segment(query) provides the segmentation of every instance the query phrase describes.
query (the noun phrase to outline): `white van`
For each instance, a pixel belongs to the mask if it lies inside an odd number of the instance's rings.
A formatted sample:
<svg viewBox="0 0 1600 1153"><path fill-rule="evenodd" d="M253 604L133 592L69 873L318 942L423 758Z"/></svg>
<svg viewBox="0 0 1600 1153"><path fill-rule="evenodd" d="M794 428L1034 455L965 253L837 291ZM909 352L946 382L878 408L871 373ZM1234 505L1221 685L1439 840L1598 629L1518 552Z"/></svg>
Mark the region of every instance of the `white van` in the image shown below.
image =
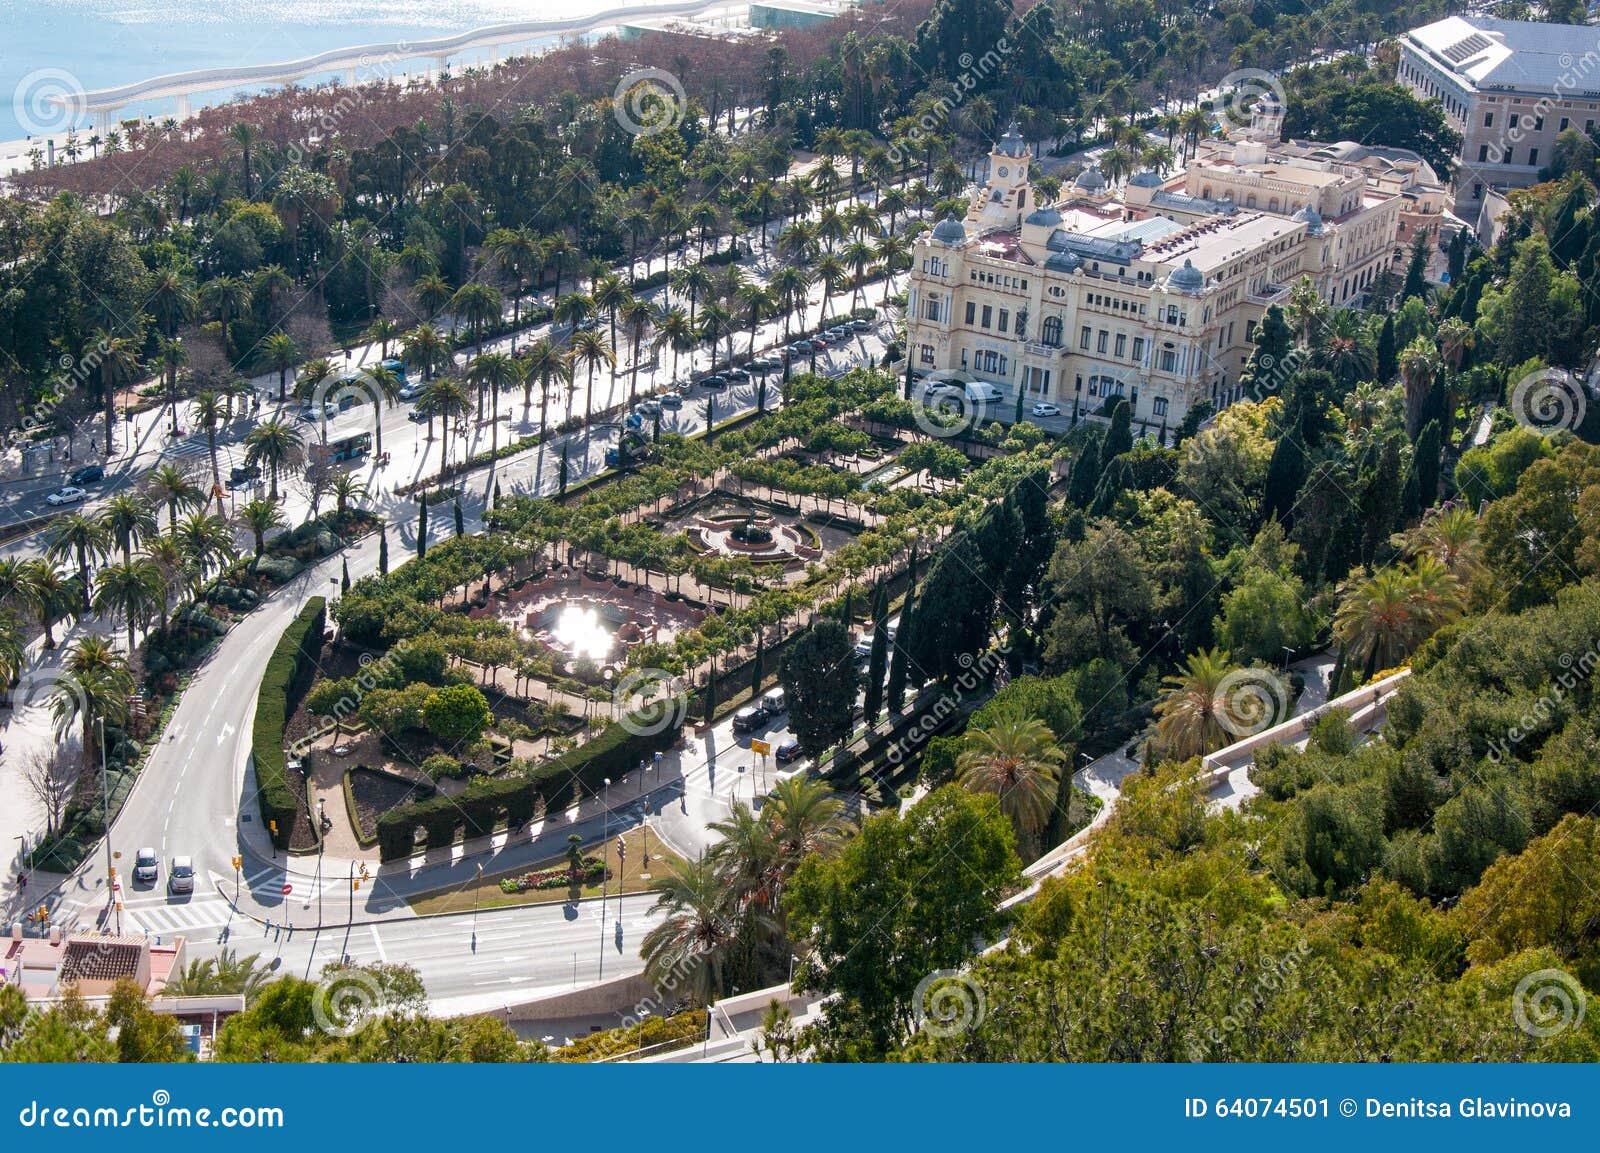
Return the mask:
<svg viewBox="0 0 1600 1153"><path fill-rule="evenodd" d="M964 387L965 399L969 402L985 404L992 404L1001 400L1003 396L1003 391L993 383L981 381L968 382Z"/></svg>
<svg viewBox="0 0 1600 1153"><path fill-rule="evenodd" d="M786 710L786 700L784 688L778 687L768 690L761 698L761 705L767 716L772 717L783 715Z"/></svg>

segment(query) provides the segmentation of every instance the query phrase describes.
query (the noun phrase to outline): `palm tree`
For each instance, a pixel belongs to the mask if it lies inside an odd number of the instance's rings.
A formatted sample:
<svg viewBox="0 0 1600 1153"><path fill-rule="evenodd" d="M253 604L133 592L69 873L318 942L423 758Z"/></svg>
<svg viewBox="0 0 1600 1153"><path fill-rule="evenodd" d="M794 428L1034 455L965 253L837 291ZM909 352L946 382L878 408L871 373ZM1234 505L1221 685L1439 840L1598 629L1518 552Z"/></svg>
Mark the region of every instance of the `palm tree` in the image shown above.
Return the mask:
<svg viewBox="0 0 1600 1153"><path fill-rule="evenodd" d="M365 336L366 340L380 343L380 359L389 359L389 344L400 337L399 325L393 319L386 317L378 317L371 322L366 331Z"/></svg>
<svg viewBox="0 0 1600 1153"><path fill-rule="evenodd" d="M245 122L236 122L229 127L227 134L233 149L240 156L244 192L247 200L254 198L252 159L253 152L259 147L260 130L255 126Z"/></svg>
<svg viewBox="0 0 1600 1153"><path fill-rule="evenodd" d="M85 767L95 764L98 758L97 728L102 721L115 724L125 724L128 698L134 687L134 679L122 654L116 652L108 640L96 634L87 634L76 639L70 647L63 665L64 674L52 686L52 714L58 736L63 735L76 723L79 727Z"/></svg>
<svg viewBox="0 0 1600 1153"><path fill-rule="evenodd" d="M189 361L187 347L181 339L160 337L157 344L157 351L161 364L171 430L174 437L178 433L177 414L177 383L180 368Z"/></svg>
<svg viewBox="0 0 1600 1153"><path fill-rule="evenodd" d="M204 506L209 499L187 474L172 464L165 464L151 471L143 480L144 487L159 504L165 505L169 514L169 531L175 527L178 510Z"/></svg>
<svg viewBox="0 0 1600 1153"><path fill-rule="evenodd" d="M763 915L771 915L777 911L784 877L780 849L769 822L753 813L747 804L736 802L728 819L709 823L708 828L718 838L706 857L719 871L729 891L729 898L735 908L748 909Z"/></svg>
<svg viewBox="0 0 1600 1153"><path fill-rule="evenodd" d="M135 493L123 492L110 498L102 508L99 515L108 537L121 551L125 562L131 559L132 551L143 540L157 531L156 518L148 503Z"/></svg>
<svg viewBox="0 0 1600 1153"><path fill-rule="evenodd" d="M26 660L26 652L16 618L9 613L0 612L0 699L10 693Z"/></svg>
<svg viewBox="0 0 1600 1153"><path fill-rule="evenodd" d="M204 390L194 398L191 407L191 420L205 431L213 481L213 490L221 513L223 500L216 441L217 427L225 418L225 402L220 394L211 390Z"/></svg>
<svg viewBox="0 0 1600 1153"><path fill-rule="evenodd" d="M188 567L200 578L207 576L213 568L232 560L235 554L233 537L225 522L219 517L197 510L188 515L171 534L178 545Z"/></svg>
<svg viewBox="0 0 1600 1153"><path fill-rule="evenodd" d="M704 859L697 861L670 861L665 874L652 879L649 889L658 896L652 912L666 912L665 918L643 938L641 949L648 977L659 987L671 986L684 991L693 1002L706 1007L723 991L725 969L737 944L731 902L732 895L715 865Z"/></svg>
<svg viewBox="0 0 1600 1153"><path fill-rule="evenodd" d="M269 369L278 373L279 377L278 401L282 402L286 399L288 373L299 360L299 349L292 337L283 332L274 332L263 340L261 346L261 360Z"/></svg>
<svg viewBox="0 0 1600 1153"><path fill-rule="evenodd" d="M1398 361L1404 387L1406 404L1405 427L1408 436L1414 440L1420 430L1422 412L1439 362L1433 342L1424 336L1417 336L1401 351Z"/></svg>
<svg viewBox="0 0 1600 1153"><path fill-rule="evenodd" d="M1155 738L1164 756L1180 760L1208 753L1227 744L1232 739L1224 725L1228 704L1226 679L1234 669L1225 654L1215 649L1197 651L1187 657L1183 673L1165 677L1166 692L1156 706Z"/></svg>
<svg viewBox="0 0 1600 1153"><path fill-rule="evenodd" d="M636 399L641 344L656 315L654 307L646 300L630 295L619 308L618 312L631 343L631 372L629 399Z"/></svg>
<svg viewBox="0 0 1600 1153"><path fill-rule="evenodd" d="M503 302L498 292L488 285L476 282L461 287L451 299L450 306L452 314L467 325L477 351L481 351L484 330L492 324L499 323L503 315Z"/></svg>
<svg viewBox="0 0 1600 1153"><path fill-rule="evenodd" d="M152 612L165 603L165 588L159 568L149 558L140 558L108 565L100 572L94 599L94 610L119 615L126 621L128 633L128 652L134 652L136 647L136 630L147 623Z"/></svg>
<svg viewBox="0 0 1600 1153"><path fill-rule="evenodd" d="M709 269L701 263L675 269L670 279L671 291L680 298L687 297L689 302L688 312L690 324L694 325L697 306L700 299L711 291L713 284L713 278Z"/></svg>
<svg viewBox="0 0 1600 1153"><path fill-rule="evenodd" d="M114 335L102 329L93 336L91 344L98 361L95 369L106 422L105 437L105 453L109 457L114 450L113 433L115 422L115 398L117 389L135 379L139 364L137 343L129 338Z"/></svg>
<svg viewBox="0 0 1600 1153"><path fill-rule="evenodd" d="M656 332L654 343L658 350L662 347L670 348L672 355L672 379L676 382L678 378L678 359L680 353L693 347L695 330L686 313L680 308L670 308L658 314L653 322Z"/></svg>
<svg viewBox="0 0 1600 1153"><path fill-rule="evenodd" d="M530 404L529 392L533 381L538 380L541 394L540 428L542 433L548 429L547 413L551 387L554 382L570 379L571 363L561 348L546 338L536 341L525 350L523 371L524 391L524 411Z"/></svg>
<svg viewBox="0 0 1600 1153"><path fill-rule="evenodd" d="M247 1006L253 1003L263 985L270 980L270 971L259 967L260 956L254 954L241 958L231 948L225 948L215 957L192 960L165 988L166 993L179 996L207 996L244 994Z"/></svg>
<svg viewBox="0 0 1600 1153"><path fill-rule="evenodd" d="M1040 718L1010 716L969 734L965 751L958 757L956 766L959 782L970 791L993 793L1024 844L1033 847L1050 817L1065 756L1047 725Z"/></svg>
<svg viewBox="0 0 1600 1153"><path fill-rule="evenodd" d="M342 520L350 505L367 497L367 487L351 473L341 471L333 478L331 492L336 502L336 513Z"/></svg>
<svg viewBox="0 0 1600 1153"><path fill-rule="evenodd" d="M92 612L89 569L91 558L98 561L107 555L109 538L105 528L100 522L76 511L55 522L47 531L47 556L52 560L75 560L79 571L80 591L80 610L84 613Z"/></svg>
<svg viewBox="0 0 1600 1153"><path fill-rule="evenodd" d="M431 380L436 370L451 362L451 354L443 337L433 324L422 324L411 330L402 343L402 359L409 366L421 371L424 383Z"/></svg>
<svg viewBox="0 0 1600 1153"><path fill-rule="evenodd" d="M479 353L468 365L468 379L477 389L480 420L484 391L488 392L490 399L491 451L498 452L498 397L501 392L514 387L521 378L521 369L517 361L506 353Z"/></svg>
<svg viewBox="0 0 1600 1153"><path fill-rule="evenodd" d="M792 871L809 854L829 851L849 833L844 804L823 780L796 774L777 783L763 804L763 819L769 822L787 873Z"/></svg>
<svg viewBox="0 0 1600 1153"><path fill-rule="evenodd" d="M471 406L470 399L460 381L452 377L440 377L431 382L418 402L426 402L428 412L441 418L441 447L442 453L441 476L448 465L449 432L452 423L465 414Z"/></svg>
<svg viewBox="0 0 1600 1153"><path fill-rule="evenodd" d="M240 511L241 518L253 534L255 556L260 557L264 550L264 539L266 532L284 524L278 500L274 498L256 498L247 503Z"/></svg>
<svg viewBox="0 0 1600 1153"><path fill-rule="evenodd" d="M585 406L585 420L586 428L592 412L593 380L596 368L615 366L615 355L612 347L599 333L579 330L572 335L570 355L575 368L582 365L587 371Z"/></svg>
<svg viewBox="0 0 1600 1153"><path fill-rule="evenodd" d="M1388 566L1368 576L1350 579L1341 585L1333 629L1348 667L1359 661L1364 670L1363 682L1379 669L1395 666L1442 625L1456 618L1461 612L1457 578L1432 554L1422 554L1410 565Z"/></svg>
<svg viewBox="0 0 1600 1153"><path fill-rule="evenodd" d="M249 464L260 466L264 464L269 470L269 498L275 502L279 496L278 483L280 470L292 470L302 458L303 439L298 431L281 421L273 419L261 422L251 430L245 439L246 459Z"/></svg>
<svg viewBox="0 0 1600 1153"><path fill-rule="evenodd" d="M374 412L374 454L381 456L383 452L382 437L382 409L386 404L391 406L398 402L401 383L397 373L381 364L367 366L363 373L363 380L368 390Z"/></svg>
<svg viewBox="0 0 1600 1153"><path fill-rule="evenodd" d="M160 603L159 626L164 631L167 624L168 610L175 593L180 595L180 601L190 595L196 586L196 575L190 567L188 559L177 537L171 533L164 533L147 540L144 547L144 556L157 566L162 579L164 594Z"/></svg>
<svg viewBox="0 0 1600 1153"><path fill-rule="evenodd" d="M65 578L51 562L41 558L18 561L9 558L0 561L0 590L0 609L13 608L37 618L43 630L45 650L55 648L53 629L58 620L76 615L80 599L76 578Z"/></svg>

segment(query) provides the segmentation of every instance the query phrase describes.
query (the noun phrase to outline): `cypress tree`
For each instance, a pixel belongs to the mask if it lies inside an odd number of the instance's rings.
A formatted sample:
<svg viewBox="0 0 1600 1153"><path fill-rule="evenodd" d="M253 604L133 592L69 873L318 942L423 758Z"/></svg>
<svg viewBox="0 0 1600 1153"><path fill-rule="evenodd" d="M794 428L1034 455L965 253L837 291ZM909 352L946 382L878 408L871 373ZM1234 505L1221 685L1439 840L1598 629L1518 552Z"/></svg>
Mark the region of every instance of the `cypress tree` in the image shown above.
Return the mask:
<svg viewBox="0 0 1600 1153"><path fill-rule="evenodd" d="M1441 463L1441 429L1437 420L1430 420L1424 427L1419 435L1414 449L1413 470L1416 475L1421 509L1430 507L1438 500Z"/></svg>
<svg viewBox="0 0 1600 1153"><path fill-rule="evenodd" d="M342 558L341 589L341 594L347 594L350 588L350 578L348 568L347 558Z"/></svg>
<svg viewBox="0 0 1600 1153"><path fill-rule="evenodd" d="M705 691L705 705L704 718L707 723L711 723L716 707L716 662L713 656Z"/></svg>
<svg viewBox="0 0 1600 1153"><path fill-rule="evenodd" d="M569 444L563 441L562 452L558 467L558 496L564 497L568 488L569 467Z"/></svg>
<svg viewBox="0 0 1600 1153"><path fill-rule="evenodd" d="M378 569L381 576L388 576L388 559L387 526L384 524L380 526L380 539L378 553Z"/></svg>
<svg viewBox="0 0 1600 1153"><path fill-rule="evenodd" d="M906 646L913 624L913 604L914 594L909 588L902 607L899 626L890 659L886 695L890 711L897 714L903 709L908 677L908 655Z"/></svg>
<svg viewBox="0 0 1600 1153"><path fill-rule="evenodd" d="M764 633L758 630L756 650L752 661L751 690L753 696L760 694L764 672L763 666L764 660Z"/></svg>
<svg viewBox="0 0 1600 1153"><path fill-rule="evenodd" d="M1118 397L1110 415L1110 423L1102 441L1099 455L1101 468L1105 468L1113 460L1132 450L1133 438L1131 428L1131 407L1125 399Z"/></svg>
<svg viewBox="0 0 1600 1153"><path fill-rule="evenodd" d="M1429 256L1429 246L1426 234L1420 231L1414 234L1408 264L1401 295L1402 303L1413 296L1426 299L1427 291L1426 273Z"/></svg>
<svg viewBox="0 0 1600 1153"><path fill-rule="evenodd" d="M1377 365L1378 383L1386 385L1393 381L1398 372L1398 354L1393 315L1389 314L1385 318L1379 334L1377 345Z"/></svg>
<svg viewBox="0 0 1600 1153"><path fill-rule="evenodd" d="M427 495L425 491L421 497L419 509L419 518L417 538L417 555L420 560L426 556L428 528L428 512Z"/></svg>
<svg viewBox="0 0 1600 1153"><path fill-rule="evenodd" d="M462 509L459 500L459 496L454 501L453 511L455 536L458 538L464 534L464 519Z"/></svg>
<svg viewBox="0 0 1600 1153"><path fill-rule="evenodd" d="M881 710L886 669L888 661L888 633L887 622L888 606L887 587L880 580L876 590L872 614L873 626L873 641L870 652L864 696L864 721L869 726L875 723Z"/></svg>
<svg viewBox="0 0 1600 1153"><path fill-rule="evenodd" d="M1092 502L1099 483L1100 461L1100 439L1091 437L1072 467L1069 477L1068 498L1071 503L1080 508L1087 508Z"/></svg>

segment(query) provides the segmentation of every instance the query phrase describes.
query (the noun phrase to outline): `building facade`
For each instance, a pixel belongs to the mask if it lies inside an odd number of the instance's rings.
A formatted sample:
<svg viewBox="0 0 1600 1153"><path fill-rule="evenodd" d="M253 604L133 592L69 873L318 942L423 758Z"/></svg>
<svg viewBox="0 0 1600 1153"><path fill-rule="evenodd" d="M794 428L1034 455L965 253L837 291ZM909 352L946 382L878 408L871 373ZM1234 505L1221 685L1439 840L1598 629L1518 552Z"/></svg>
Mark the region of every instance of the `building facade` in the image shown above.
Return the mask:
<svg viewBox="0 0 1600 1153"><path fill-rule="evenodd" d="M1000 406L1050 402L1075 415L1101 411L1114 396L1128 400L1136 422L1153 429L1174 426L1202 399L1219 408L1239 398L1239 376L1253 346L1254 329L1268 305L1282 300L1313 258L1306 221L1243 208L1182 222L1158 215L1134 220L1109 194L1104 178L1094 168L1082 173L1061 206L1037 205L1018 154L1021 138L1009 132L991 155L990 181L977 195L964 222L949 218L916 240L907 303L908 349L912 366L938 380L993 383L1004 394Z"/></svg>
<svg viewBox="0 0 1600 1153"><path fill-rule="evenodd" d="M1453 185L1456 214L1474 220L1486 192L1525 188L1537 182L1539 170L1548 163L1558 136L1569 128L1587 132L1600 120L1600 28L1505 20L1487 16L1461 15L1415 29L1401 36L1397 80L1420 97L1439 100L1451 125L1464 137Z"/></svg>

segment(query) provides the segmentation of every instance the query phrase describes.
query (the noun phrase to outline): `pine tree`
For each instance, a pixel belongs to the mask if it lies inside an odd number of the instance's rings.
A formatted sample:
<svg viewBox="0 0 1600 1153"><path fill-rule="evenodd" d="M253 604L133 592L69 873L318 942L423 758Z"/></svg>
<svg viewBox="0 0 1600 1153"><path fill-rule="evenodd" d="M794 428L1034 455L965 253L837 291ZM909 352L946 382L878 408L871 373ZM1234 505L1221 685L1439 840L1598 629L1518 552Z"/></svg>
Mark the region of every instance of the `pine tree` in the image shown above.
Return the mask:
<svg viewBox="0 0 1600 1153"><path fill-rule="evenodd" d="M1459 228L1453 233L1447 249L1447 269L1451 286L1459 287L1466 267L1467 243L1467 229Z"/></svg>
<svg viewBox="0 0 1600 1153"><path fill-rule="evenodd" d="M378 569L380 576L388 576L388 555L387 528L385 524L380 526L380 537L378 553Z"/></svg>
<svg viewBox="0 0 1600 1153"><path fill-rule="evenodd" d="M417 555L420 560L426 556L428 529L428 510L427 495L425 491L421 496L419 510L419 520L417 538Z"/></svg>

